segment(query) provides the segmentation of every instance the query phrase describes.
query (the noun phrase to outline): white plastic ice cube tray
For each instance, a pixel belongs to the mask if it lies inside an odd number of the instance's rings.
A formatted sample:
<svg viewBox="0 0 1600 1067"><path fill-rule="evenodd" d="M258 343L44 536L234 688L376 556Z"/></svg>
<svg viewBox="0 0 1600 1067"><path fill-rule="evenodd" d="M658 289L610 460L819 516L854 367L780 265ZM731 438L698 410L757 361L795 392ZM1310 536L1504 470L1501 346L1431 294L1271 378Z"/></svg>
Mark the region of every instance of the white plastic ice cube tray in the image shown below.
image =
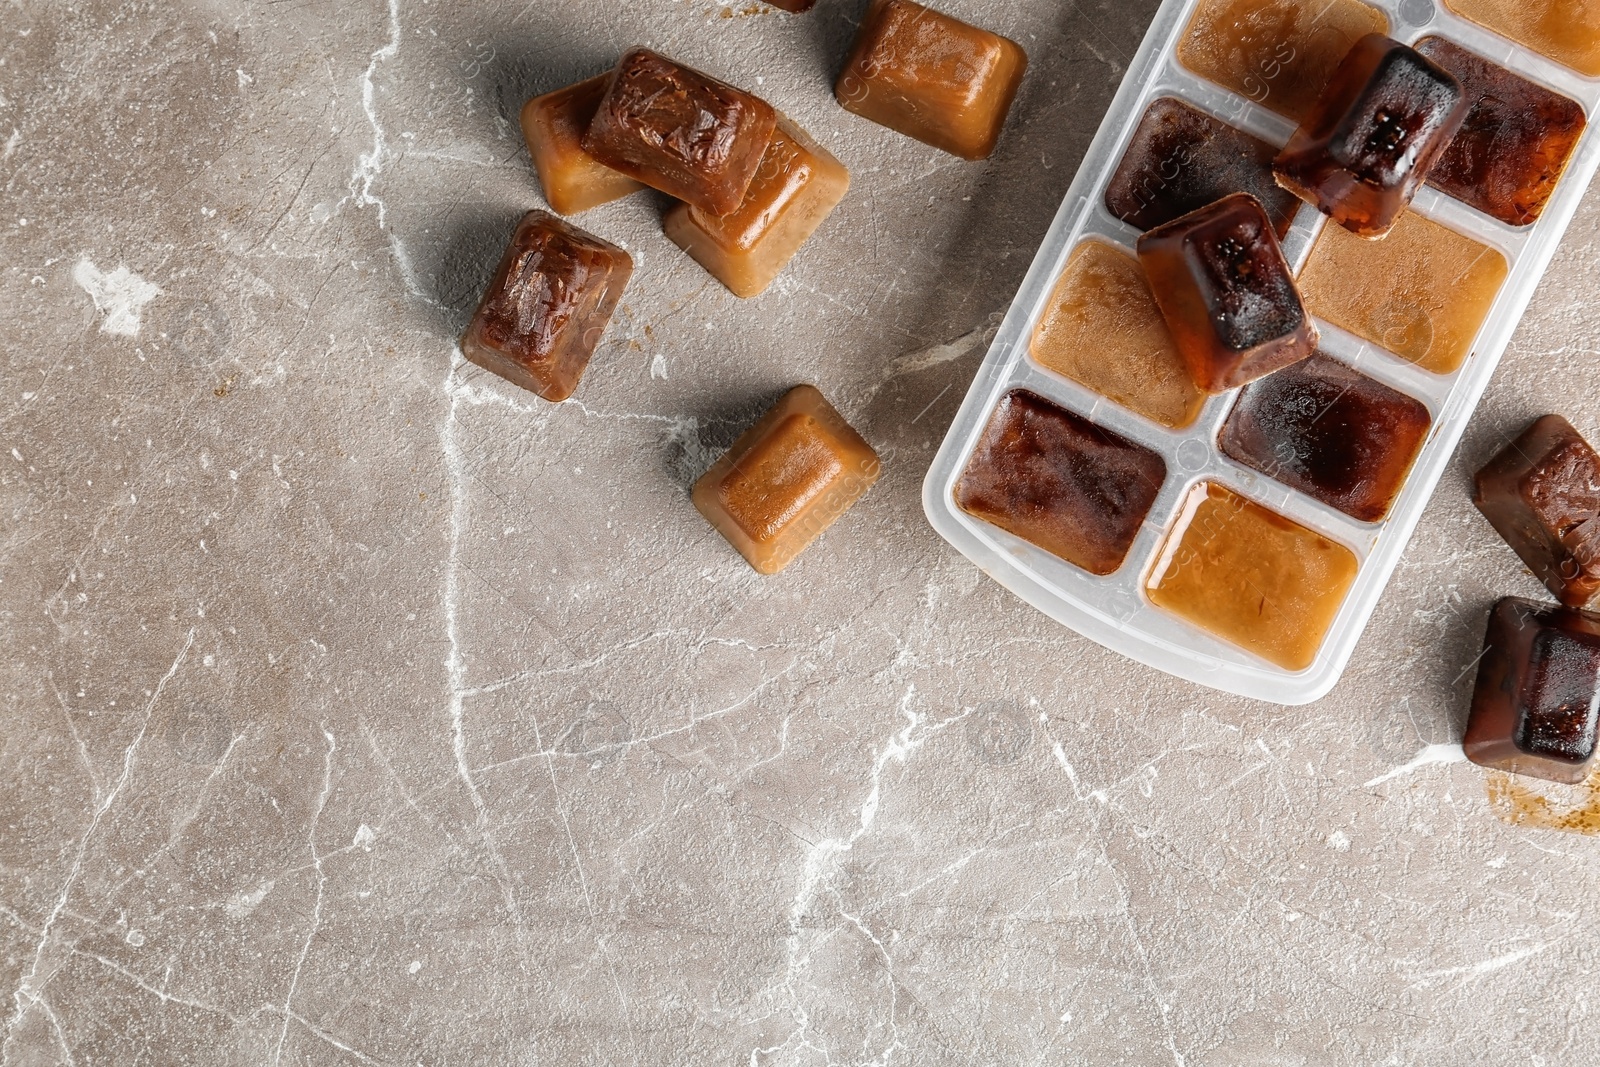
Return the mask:
<svg viewBox="0 0 1600 1067"><path fill-rule="evenodd" d="M1432 431L1390 515L1380 523L1362 523L1221 455L1216 439L1238 393L1211 398L1193 426L1171 431L1030 360L1029 341L1071 253L1086 239L1100 239L1132 254L1139 232L1108 213L1103 193L1146 109L1159 98L1176 97L1274 145L1284 145L1295 128L1290 121L1185 69L1176 53L1200 0L1169 0L1161 7L931 467L924 486L924 508L935 529L994 579L1053 619L1140 663L1221 690L1290 706L1325 696L1337 683L1549 261L1600 164L1600 137L1595 124L1600 85L1452 13L1432 0L1372 0L1390 19L1389 35L1407 44L1438 34L1581 103L1591 121L1540 222L1514 229L1427 186L1412 209L1505 254L1511 271L1464 365L1452 375L1434 374L1320 320L1324 352L1424 403L1434 419ZM1192 487L1214 481L1352 549L1360 562L1359 573L1312 666L1301 672L1286 671L1155 606L1144 592L1159 551ZM999 399L1023 387L1159 453L1167 463L1167 479L1121 569L1099 578L958 508L953 491ZM1313 208L1303 204L1283 247L1298 273L1327 220Z"/></svg>

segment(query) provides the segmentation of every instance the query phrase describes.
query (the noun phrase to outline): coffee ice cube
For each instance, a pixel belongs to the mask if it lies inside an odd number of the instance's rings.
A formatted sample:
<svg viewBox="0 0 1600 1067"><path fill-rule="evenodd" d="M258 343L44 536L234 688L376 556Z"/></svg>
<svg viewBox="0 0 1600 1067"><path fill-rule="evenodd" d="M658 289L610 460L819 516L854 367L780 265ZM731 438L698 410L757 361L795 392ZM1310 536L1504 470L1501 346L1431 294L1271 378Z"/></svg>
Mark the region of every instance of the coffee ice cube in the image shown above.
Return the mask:
<svg viewBox="0 0 1600 1067"><path fill-rule="evenodd" d="M993 152L1027 66L1027 54L1016 42L907 0L874 0L862 21L854 47L835 85L835 96L844 109L966 160L986 159Z"/></svg>
<svg viewBox="0 0 1600 1067"><path fill-rule="evenodd" d="M1241 192L1144 234L1137 248L1154 294L1195 384L1208 393L1226 392L1309 357L1315 350L1319 335L1306 309L1266 211L1255 197Z"/></svg>
<svg viewBox="0 0 1600 1067"><path fill-rule="evenodd" d="M625 54L611 75L594 117L580 144L600 163L714 215L734 211L742 201L758 169L776 124L776 111L752 94L640 47Z"/></svg>
<svg viewBox="0 0 1600 1067"><path fill-rule="evenodd" d="M860 499L877 480L882 469L876 453L814 386L802 385L790 390L697 481L691 496L698 510L760 574L780 572Z"/></svg>
<svg viewBox="0 0 1600 1067"><path fill-rule="evenodd" d="M954 491L955 501L965 512L1007 531L1095 575L1108 575L1120 569L1165 480L1166 465L1159 455L1025 390L1015 390L1000 399Z"/></svg>
<svg viewBox="0 0 1600 1067"><path fill-rule="evenodd" d="M1310 359L1250 385L1241 394L1221 433L1220 444L1225 455L1362 521L1375 522L1385 517L1402 487L1432 425L1425 405L1320 353Z"/></svg>
<svg viewBox="0 0 1600 1067"><path fill-rule="evenodd" d="M1298 198L1277 185L1271 169L1276 148L1174 98L1163 98L1152 104L1139 124L1105 194L1106 207L1114 216L1142 231L1162 225L1234 193L1249 192L1264 204L1280 239L1287 233L1299 206Z"/></svg>
<svg viewBox="0 0 1600 1067"><path fill-rule="evenodd" d="M603 96L609 75L601 75L528 100L520 115L522 130L548 203L555 212L570 216L646 188L642 184L598 162L582 149L581 142Z"/></svg>
<svg viewBox="0 0 1600 1067"><path fill-rule="evenodd" d="M1446 5L1457 13L1478 23L1590 78L1600 77L1600 21L1592 0L1445 0Z"/></svg>
<svg viewBox="0 0 1600 1067"><path fill-rule="evenodd" d="M1462 85L1470 108L1458 134L1428 174L1428 184L1512 226L1527 226L1539 220L1588 124L1582 106L1444 38L1432 36L1416 44L1417 51L1452 74Z"/></svg>
<svg viewBox="0 0 1600 1067"><path fill-rule="evenodd" d="M765 156L741 206L727 215L712 215L685 203L670 208L663 222L666 234L741 299L755 296L763 292L844 197L849 185L849 172L834 156L781 114Z"/></svg>
<svg viewBox="0 0 1600 1067"><path fill-rule="evenodd" d="M1348 548L1213 481L1195 486L1185 501L1147 584L1150 601L1204 630L1287 670L1300 671L1311 667L1355 579L1359 562Z"/></svg>
<svg viewBox="0 0 1600 1067"><path fill-rule="evenodd" d="M609 322L633 269L631 257L624 251L546 212L534 209L523 218L461 342L462 353L470 361L552 402L565 401L574 391Z"/></svg>
<svg viewBox="0 0 1600 1067"><path fill-rule="evenodd" d="M1409 210L1385 239L1369 242L1338 226L1325 226L1298 281L1306 303L1312 313L1438 375L1458 371L1470 352L1508 276L1509 262L1501 252Z"/></svg>
<svg viewBox="0 0 1600 1067"><path fill-rule="evenodd" d="M1413 49L1378 33L1359 40L1336 70L1317 104L1310 110L1273 165L1278 182L1358 236L1376 239L1385 236L1422 186L1436 159L1445 151L1466 116L1469 104L1457 79Z"/></svg>
<svg viewBox="0 0 1600 1067"><path fill-rule="evenodd" d="M1558 415L1546 415L1532 424L1477 474L1474 503L1541 581L1568 607L1586 607L1600 594L1600 456L1567 420Z"/></svg>
<svg viewBox="0 0 1600 1067"><path fill-rule="evenodd" d="M1087 240L1072 253L1030 341L1030 356L1040 365L1065 376L1166 427L1181 428L1193 424L1207 397L1194 384L1149 288L1143 269L1135 258L1100 240Z"/></svg>
<svg viewBox="0 0 1600 1067"><path fill-rule="evenodd" d="M1581 783L1594 767L1600 723L1600 614L1507 597L1499 602L1491 613L1463 747L1469 759L1484 766L1567 784Z"/></svg>
<svg viewBox="0 0 1600 1067"><path fill-rule="evenodd" d="M1333 71L1356 42L1366 34L1387 32L1390 23L1380 10L1358 0L1200 0L1178 50L1179 61L1189 70L1296 122L1315 104Z"/></svg>

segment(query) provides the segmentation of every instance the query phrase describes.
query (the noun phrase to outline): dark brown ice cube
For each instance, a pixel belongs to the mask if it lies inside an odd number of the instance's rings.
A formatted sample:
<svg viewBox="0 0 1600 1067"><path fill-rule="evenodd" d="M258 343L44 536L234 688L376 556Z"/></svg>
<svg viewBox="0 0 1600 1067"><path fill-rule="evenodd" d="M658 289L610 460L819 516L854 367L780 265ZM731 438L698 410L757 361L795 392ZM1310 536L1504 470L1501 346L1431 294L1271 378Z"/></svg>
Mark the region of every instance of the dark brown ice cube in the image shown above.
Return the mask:
<svg viewBox="0 0 1600 1067"><path fill-rule="evenodd" d="M1160 490L1167 469L1161 456L1025 390L1016 390L1001 398L954 492L956 503L966 512L1018 536L1095 575L1109 575L1120 568Z"/></svg>
<svg viewBox="0 0 1600 1067"><path fill-rule="evenodd" d="M1299 206L1299 199L1276 184L1272 170L1276 148L1178 100L1165 97L1152 104L1138 126L1105 194L1106 207L1113 215L1142 231L1157 227L1234 193L1250 192L1262 202L1280 239L1287 233Z"/></svg>
<svg viewBox="0 0 1600 1067"><path fill-rule="evenodd" d="M1459 132L1429 173L1428 184L1510 225L1527 226L1537 221L1565 171L1587 122L1582 106L1444 38L1430 37L1416 44L1418 52L1456 77L1463 87L1469 110Z"/></svg>
<svg viewBox="0 0 1600 1067"><path fill-rule="evenodd" d="M1446 150L1466 115L1468 102L1457 79L1416 51L1379 33L1359 40L1335 72L1323 94L1274 163L1278 182L1359 236L1375 239L1386 235L1420 189L1436 159Z"/></svg>
<svg viewBox="0 0 1600 1067"><path fill-rule="evenodd" d="M1226 392L1309 357L1315 351L1319 334L1309 317L1270 220L1258 199L1241 192L1146 233L1138 243L1139 256L1183 360L1197 386L1210 393Z"/></svg>
<svg viewBox="0 0 1600 1067"><path fill-rule="evenodd" d="M582 141L582 149L604 165L714 215L728 214L739 206L755 176L776 125L776 111L751 94L640 47L625 54L610 77L605 94Z"/></svg>
<svg viewBox="0 0 1600 1067"><path fill-rule="evenodd" d="M1588 607L1600 592L1600 456L1569 422L1557 415L1546 415L1533 424L1477 474L1474 503L1535 574L1567 607Z"/></svg>
<svg viewBox="0 0 1600 1067"><path fill-rule="evenodd" d="M632 259L626 252L544 211L533 210L523 218L490 285L460 344L466 359L550 401L561 402L571 396L605 330L632 272Z"/></svg>
<svg viewBox="0 0 1600 1067"><path fill-rule="evenodd" d="M1425 405L1321 354L1254 383L1243 391L1221 433L1221 450L1231 458L1365 522L1377 522L1387 514L1412 467L1432 424Z"/></svg>
<svg viewBox="0 0 1600 1067"><path fill-rule="evenodd" d="M1470 760L1485 766L1568 784L1582 782L1593 768L1600 722L1600 615L1510 597L1499 602L1491 614L1463 748Z"/></svg>

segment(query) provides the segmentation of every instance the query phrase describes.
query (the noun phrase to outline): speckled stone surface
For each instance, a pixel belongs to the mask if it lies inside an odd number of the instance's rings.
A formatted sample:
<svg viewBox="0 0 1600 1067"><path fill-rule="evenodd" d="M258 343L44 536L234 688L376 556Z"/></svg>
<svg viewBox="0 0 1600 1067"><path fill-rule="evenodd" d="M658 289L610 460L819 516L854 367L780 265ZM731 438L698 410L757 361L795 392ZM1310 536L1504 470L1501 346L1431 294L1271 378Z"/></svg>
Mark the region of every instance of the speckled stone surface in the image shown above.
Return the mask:
<svg viewBox="0 0 1600 1067"><path fill-rule="evenodd" d="M1592 1064L1600 855L1592 838L1538 827L1595 806L1586 789L1524 786L1453 761L1487 608L1498 595L1542 592L1468 502L1469 473L1532 416L1556 409L1592 436L1600 430L1600 198L1581 211L1341 686L1319 705L1291 710L1220 696L1121 661L1025 608L937 540L919 511L921 477L1156 7L1155 0L945 0L941 7L1022 41L1034 62L996 157L966 164L843 112L829 94L863 3L824 0L807 16L700 1L2 0L0 35L0 1033L5 1064L1017 1065ZM853 192L768 295L739 303L659 234L660 201L641 196L584 215L580 224L631 249L640 269L575 401L553 407L461 363L453 345L517 215L542 202L513 120L524 98L601 70L638 42L763 93L853 169ZM767 403L803 380L817 382L885 457L885 479L787 573L759 579L689 505L688 485Z"/></svg>

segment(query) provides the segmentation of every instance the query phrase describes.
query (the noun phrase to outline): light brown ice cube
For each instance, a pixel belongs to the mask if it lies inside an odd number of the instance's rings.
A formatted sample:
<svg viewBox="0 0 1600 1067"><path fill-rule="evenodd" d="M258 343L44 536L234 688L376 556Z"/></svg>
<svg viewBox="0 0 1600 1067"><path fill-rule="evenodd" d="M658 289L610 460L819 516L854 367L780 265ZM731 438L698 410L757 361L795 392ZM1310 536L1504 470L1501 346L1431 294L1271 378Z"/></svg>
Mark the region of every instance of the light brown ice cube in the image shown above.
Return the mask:
<svg viewBox="0 0 1600 1067"><path fill-rule="evenodd" d="M1069 378L1162 425L1179 429L1195 422L1207 396L1194 385L1149 288L1144 272L1135 258L1103 242L1090 239L1073 251L1031 340L1030 354L1037 363Z"/></svg>
<svg viewBox="0 0 1600 1067"><path fill-rule="evenodd" d="M1179 59L1190 71L1298 122L1320 96L1334 70L1357 41L1368 34L1388 32L1388 19L1381 11L1357 0L1201 0L1179 47Z"/></svg>
<svg viewBox="0 0 1600 1067"><path fill-rule="evenodd" d="M834 88L837 101L847 110L930 145L969 160L986 158L993 152L1027 66L1027 55L1018 43L908 0L874 0L862 21L853 50Z"/></svg>
<svg viewBox="0 0 1600 1067"><path fill-rule="evenodd" d="M1150 578L1146 592L1158 606L1219 637L1290 671L1301 671L1311 667L1356 577L1359 562L1348 548L1216 483L1197 485L1187 497Z"/></svg>
<svg viewBox="0 0 1600 1067"><path fill-rule="evenodd" d="M528 100L521 112L521 127L548 203L559 214L572 215L645 189L644 185L598 162L583 149L580 142L605 92L608 75L602 75Z"/></svg>
<svg viewBox="0 0 1600 1067"><path fill-rule="evenodd" d="M695 485L692 496L696 508L760 574L775 574L785 567L863 496L881 474L878 455L812 385L801 385L789 391L717 461Z"/></svg>
<svg viewBox="0 0 1600 1067"><path fill-rule="evenodd" d="M1446 6L1472 20L1588 77L1600 77L1600 9L1593 0L1445 0Z"/></svg>
<svg viewBox="0 0 1600 1067"><path fill-rule="evenodd" d="M765 156L743 202L733 213L717 216L681 202L669 210L664 221L666 234L740 298L753 297L764 291L843 198L849 186L849 174L843 164L787 118L781 115Z"/></svg>
<svg viewBox="0 0 1600 1067"><path fill-rule="evenodd" d="M1504 254L1409 210L1383 241L1367 241L1338 226L1326 225L1298 282L1312 313L1436 374L1454 373L1465 361L1510 270Z"/></svg>

